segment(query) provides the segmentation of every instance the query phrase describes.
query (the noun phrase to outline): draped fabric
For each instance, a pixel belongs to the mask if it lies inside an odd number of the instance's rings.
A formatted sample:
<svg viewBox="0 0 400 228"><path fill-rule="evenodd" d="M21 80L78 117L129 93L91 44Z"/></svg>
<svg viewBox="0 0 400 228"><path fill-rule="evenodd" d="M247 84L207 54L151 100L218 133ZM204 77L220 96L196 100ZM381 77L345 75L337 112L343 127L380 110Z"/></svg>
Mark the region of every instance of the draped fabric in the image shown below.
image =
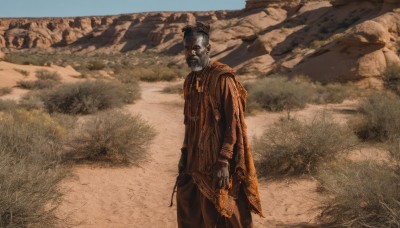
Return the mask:
<svg viewBox="0 0 400 228"><path fill-rule="evenodd" d="M235 78L233 68L213 60L206 68L199 72L191 72L186 78L184 85L185 104L184 109L184 123L186 127L185 137L188 155L185 173L191 175L200 192L212 202L220 214L231 218L235 202L242 187L249 204L251 211L263 217L258 190L258 182L250 148L248 144L247 131L244 116L244 111L246 103L246 91ZM217 189L212 186L212 174L219 156L230 159L230 180L228 189Z"/></svg>

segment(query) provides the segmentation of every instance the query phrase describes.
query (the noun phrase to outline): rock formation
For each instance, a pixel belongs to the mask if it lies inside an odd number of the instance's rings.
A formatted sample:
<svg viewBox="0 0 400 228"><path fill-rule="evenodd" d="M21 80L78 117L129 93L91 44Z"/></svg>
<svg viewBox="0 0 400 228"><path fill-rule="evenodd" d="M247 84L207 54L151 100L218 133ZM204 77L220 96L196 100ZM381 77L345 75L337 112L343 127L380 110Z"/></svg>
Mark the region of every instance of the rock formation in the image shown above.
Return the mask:
<svg viewBox="0 0 400 228"><path fill-rule="evenodd" d="M119 52L152 50L170 54L178 54L182 49L182 35L181 30L186 24L201 21L209 22L212 28L211 41L213 58L229 64L241 73L258 71L263 73L284 72L292 74L308 74L311 78L324 82L336 82L357 81L374 78L378 78L387 65L399 62L397 42L399 23L398 0L357 0L352 1L334 0L311 1L303 0L288 1L268 0L247 0L245 9L233 11L187 12L160 12L129 14L110 16L78 17L74 18L8 19L0 19L0 48L6 49L55 48L60 51L77 52Z"/></svg>

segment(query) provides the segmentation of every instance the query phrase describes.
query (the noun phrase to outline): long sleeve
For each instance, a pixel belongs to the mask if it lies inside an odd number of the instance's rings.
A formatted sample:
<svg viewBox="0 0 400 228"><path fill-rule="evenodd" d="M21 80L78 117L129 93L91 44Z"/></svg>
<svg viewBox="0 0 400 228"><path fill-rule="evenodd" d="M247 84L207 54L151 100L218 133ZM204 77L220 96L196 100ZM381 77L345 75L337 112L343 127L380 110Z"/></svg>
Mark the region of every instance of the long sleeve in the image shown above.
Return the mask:
<svg viewBox="0 0 400 228"><path fill-rule="evenodd" d="M230 74L226 74L221 76L220 81L219 79L221 91L220 100L222 115L222 121L224 121L224 128L225 126L224 134L224 138L221 151L220 152L220 156L227 159L231 159L233 154L233 149L236 142L236 133L237 121L236 113L238 113L238 98L236 86L234 80Z"/></svg>

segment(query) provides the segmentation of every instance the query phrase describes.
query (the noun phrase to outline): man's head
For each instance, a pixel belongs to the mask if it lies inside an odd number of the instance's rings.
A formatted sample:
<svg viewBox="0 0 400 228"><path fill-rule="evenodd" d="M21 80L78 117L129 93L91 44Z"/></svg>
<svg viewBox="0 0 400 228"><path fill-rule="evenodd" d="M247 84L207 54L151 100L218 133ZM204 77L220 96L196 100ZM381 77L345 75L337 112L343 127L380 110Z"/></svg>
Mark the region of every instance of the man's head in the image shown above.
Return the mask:
<svg viewBox="0 0 400 228"><path fill-rule="evenodd" d="M209 38L209 33L210 27L200 22L198 22L195 26L189 25L183 28L184 36L184 48L186 61L188 65L192 71L199 71L206 67L209 61L209 53L210 49Z"/></svg>

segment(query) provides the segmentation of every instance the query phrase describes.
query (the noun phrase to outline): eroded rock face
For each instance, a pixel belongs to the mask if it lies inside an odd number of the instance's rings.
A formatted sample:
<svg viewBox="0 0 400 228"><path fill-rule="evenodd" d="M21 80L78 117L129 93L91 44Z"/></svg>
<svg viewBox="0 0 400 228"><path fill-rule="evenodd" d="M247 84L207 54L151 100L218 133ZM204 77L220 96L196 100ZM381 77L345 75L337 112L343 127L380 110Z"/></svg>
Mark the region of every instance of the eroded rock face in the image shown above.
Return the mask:
<svg viewBox="0 0 400 228"><path fill-rule="evenodd" d="M187 24L193 24L197 21L204 21L210 23L212 32L210 37L212 58L228 64L243 73L259 71L265 73L281 71L292 74L305 74L318 81L325 82L344 82L379 78L385 67L391 64L400 63L398 45L400 30L400 15L396 5L400 0L351 0L347 1L339 0L312 1L300 0L293 1L269 0L248 0L246 4L246 9L234 11L186 12L161 12L89 17L32 19L0 19L0 48L18 49L29 48L61 48L61 50L87 52L117 52L153 50L180 56L182 48L182 28ZM184 62L183 57L178 60Z"/></svg>
<svg viewBox="0 0 400 228"><path fill-rule="evenodd" d="M359 2L361 1L359 0L332 0L330 1L333 6L340 6L345 5L350 3ZM366 2L377 3L384 3L393 4L400 3L400 0L362 0Z"/></svg>

